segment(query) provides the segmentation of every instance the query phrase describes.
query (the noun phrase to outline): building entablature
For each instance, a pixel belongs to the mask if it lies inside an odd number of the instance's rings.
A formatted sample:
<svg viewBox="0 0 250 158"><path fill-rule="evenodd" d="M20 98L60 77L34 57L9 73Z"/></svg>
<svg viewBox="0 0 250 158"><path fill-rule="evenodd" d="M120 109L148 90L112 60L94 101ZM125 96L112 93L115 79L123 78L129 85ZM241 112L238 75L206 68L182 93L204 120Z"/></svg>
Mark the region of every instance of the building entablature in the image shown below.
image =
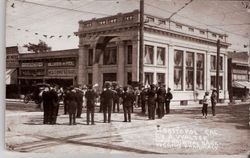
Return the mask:
<svg viewBox="0 0 250 158"><path fill-rule="evenodd" d="M145 14L144 20L145 26L144 31L152 31L160 33L160 32L164 35L168 35L168 36L186 39L202 43L206 43L208 44L215 45L218 39L219 41L220 39L222 47L226 48L231 44L228 44L226 39L228 35L214 32L207 29L201 28L196 27L173 21L169 21L168 19L161 18L147 14ZM123 13L118 13L117 15L106 17L95 19L84 21L79 21L79 31L74 33L81 38L92 36L107 35L109 34L135 30L135 31L139 31L139 11L135 9L135 11L127 13L121 14Z"/></svg>

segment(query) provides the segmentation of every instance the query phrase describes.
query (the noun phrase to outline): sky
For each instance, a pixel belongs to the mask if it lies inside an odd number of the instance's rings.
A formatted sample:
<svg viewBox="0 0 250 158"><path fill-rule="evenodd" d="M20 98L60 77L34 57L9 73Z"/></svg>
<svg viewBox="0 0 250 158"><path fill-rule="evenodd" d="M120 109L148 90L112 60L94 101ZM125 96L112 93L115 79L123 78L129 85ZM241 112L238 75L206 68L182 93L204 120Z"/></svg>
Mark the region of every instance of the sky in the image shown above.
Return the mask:
<svg viewBox="0 0 250 158"><path fill-rule="evenodd" d="M6 0L6 46L22 46L28 43L38 43L39 39L44 41L55 50L69 49L78 48L79 38L73 34L78 31L78 22L81 20L90 20L88 19L103 17L132 11L139 8L139 0ZM207 29L220 33L224 33L228 35L228 42L232 44L229 48L229 51L249 51L250 29L250 12L246 5L248 4L250 9L250 0L191 0L168 0L145 0L145 13L154 15L165 18L169 18L174 12L178 12L170 19L190 25Z"/></svg>

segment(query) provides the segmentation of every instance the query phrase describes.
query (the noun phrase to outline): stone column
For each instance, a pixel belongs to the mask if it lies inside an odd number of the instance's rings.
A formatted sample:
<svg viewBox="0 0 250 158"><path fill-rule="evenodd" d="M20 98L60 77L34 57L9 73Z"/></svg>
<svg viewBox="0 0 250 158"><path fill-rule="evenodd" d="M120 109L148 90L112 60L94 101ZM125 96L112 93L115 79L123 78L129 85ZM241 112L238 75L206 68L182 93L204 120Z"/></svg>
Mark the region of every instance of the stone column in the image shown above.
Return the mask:
<svg viewBox="0 0 250 158"><path fill-rule="evenodd" d="M117 68L117 79L118 83L122 86L124 86L125 82L125 75L126 77L125 72L125 45L123 41L119 41L118 44L118 49L117 53L118 57L117 65L118 63Z"/></svg>
<svg viewBox="0 0 250 158"><path fill-rule="evenodd" d="M223 80L224 86L224 99L228 100L229 99L228 88L228 59L227 55L224 55L224 66L223 64L224 67L223 68L224 72L223 70L224 74Z"/></svg>
<svg viewBox="0 0 250 158"><path fill-rule="evenodd" d="M211 79L210 75L211 76L210 72L211 68L210 62L211 58L210 60L210 54L207 50L205 56L204 73L205 73L204 76L204 81L205 91L209 91L211 88Z"/></svg>
<svg viewBox="0 0 250 158"><path fill-rule="evenodd" d="M78 75L77 79L78 77L77 81L78 85L82 85L87 84L86 76L87 76L86 66L87 62L87 55L88 51L87 47L83 46L81 46L79 47L78 62Z"/></svg>
<svg viewBox="0 0 250 158"><path fill-rule="evenodd" d="M174 49L172 45L169 45L168 50L168 63L167 61L168 67L168 73L167 77L168 75L168 79L167 81L169 82L166 82L167 86L173 90L174 90Z"/></svg>
<svg viewBox="0 0 250 158"><path fill-rule="evenodd" d="M133 50L132 51L132 69L131 67L132 73L132 81L139 81L139 41L137 40L133 40L132 43ZM144 84L144 81L143 82Z"/></svg>

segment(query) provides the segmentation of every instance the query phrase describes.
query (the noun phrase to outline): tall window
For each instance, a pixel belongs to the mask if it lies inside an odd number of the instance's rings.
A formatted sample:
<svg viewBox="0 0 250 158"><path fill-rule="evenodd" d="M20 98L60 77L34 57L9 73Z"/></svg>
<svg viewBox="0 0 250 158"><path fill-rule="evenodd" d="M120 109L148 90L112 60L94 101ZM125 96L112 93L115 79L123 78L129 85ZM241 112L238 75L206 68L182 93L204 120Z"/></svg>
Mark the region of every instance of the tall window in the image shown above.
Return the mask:
<svg viewBox="0 0 250 158"><path fill-rule="evenodd" d="M127 64L132 64L132 45L128 45L127 50Z"/></svg>
<svg viewBox="0 0 250 158"><path fill-rule="evenodd" d="M160 83L165 83L165 73L157 73L157 82Z"/></svg>
<svg viewBox="0 0 250 158"><path fill-rule="evenodd" d="M182 81L183 75L183 51L177 50L175 50L174 53L174 89L177 90L182 90L183 88L183 79Z"/></svg>
<svg viewBox="0 0 250 158"><path fill-rule="evenodd" d="M217 57L215 55L211 55L211 70L216 70L217 66ZM223 70L223 57L220 56L219 66L219 70Z"/></svg>
<svg viewBox="0 0 250 158"><path fill-rule="evenodd" d="M117 48L115 47L109 47L111 48L106 48L105 52L104 50L103 63L105 65L115 65L117 62Z"/></svg>
<svg viewBox="0 0 250 158"><path fill-rule="evenodd" d="M146 64L154 64L153 60L154 58L153 59L154 55L154 47L152 46L146 45L145 47L144 62Z"/></svg>
<svg viewBox="0 0 250 158"><path fill-rule="evenodd" d="M131 72L127 72L127 84L130 85L132 84L132 73Z"/></svg>
<svg viewBox="0 0 250 158"><path fill-rule="evenodd" d="M211 76L211 89L217 88L216 87L216 76ZM222 76L219 76L219 89L222 90L223 88L222 82L223 84L222 80Z"/></svg>
<svg viewBox="0 0 250 158"><path fill-rule="evenodd" d="M202 54L197 53L196 68L197 66L196 81L197 86L196 89L199 90L204 90L204 55Z"/></svg>
<svg viewBox="0 0 250 158"><path fill-rule="evenodd" d="M159 47L157 47L157 65L165 65L165 48Z"/></svg>
<svg viewBox="0 0 250 158"><path fill-rule="evenodd" d="M216 70L216 62L217 64L216 60L216 56L212 55L211 56L211 70Z"/></svg>
<svg viewBox="0 0 250 158"><path fill-rule="evenodd" d="M144 85L148 85L153 84L153 73L145 73L145 81Z"/></svg>
<svg viewBox="0 0 250 158"><path fill-rule="evenodd" d="M194 53L192 52L187 52L186 55L186 60L185 64L186 68L186 90L193 90L194 88Z"/></svg>
<svg viewBox="0 0 250 158"><path fill-rule="evenodd" d="M93 83L92 80L93 82L93 77L92 73L88 73L88 84L93 84Z"/></svg>
<svg viewBox="0 0 250 158"><path fill-rule="evenodd" d="M93 49L89 49L88 54L88 66L92 66L93 64Z"/></svg>

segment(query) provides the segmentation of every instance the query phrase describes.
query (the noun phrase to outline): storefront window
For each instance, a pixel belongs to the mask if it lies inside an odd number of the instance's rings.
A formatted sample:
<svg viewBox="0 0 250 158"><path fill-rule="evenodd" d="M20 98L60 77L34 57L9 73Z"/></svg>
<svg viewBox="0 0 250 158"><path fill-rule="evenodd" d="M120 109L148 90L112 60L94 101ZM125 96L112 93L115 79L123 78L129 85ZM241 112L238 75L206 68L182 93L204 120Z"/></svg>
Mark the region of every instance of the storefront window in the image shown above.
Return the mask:
<svg viewBox="0 0 250 158"><path fill-rule="evenodd" d="M165 73L157 73L157 82L159 83L163 83L164 85L165 81Z"/></svg>
<svg viewBox="0 0 250 158"><path fill-rule="evenodd" d="M115 47L109 47L111 48L106 48L105 52L104 50L103 63L105 65L115 65L117 62L117 48Z"/></svg>
<svg viewBox="0 0 250 158"><path fill-rule="evenodd" d="M186 63L185 61L186 65L186 90L193 90L194 84L194 53L192 52L187 52L186 55Z"/></svg>
<svg viewBox="0 0 250 158"><path fill-rule="evenodd" d="M211 76L211 89L217 88L216 87L216 76ZM219 90L222 90L223 88L222 82L223 84L222 76L219 76Z"/></svg>
<svg viewBox="0 0 250 158"><path fill-rule="evenodd" d="M183 80L182 82L183 74L183 51L177 50L173 51L175 52L174 57L174 67L175 65L174 70L174 89L177 90L182 90L183 88Z"/></svg>
<svg viewBox="0 0 250 158"><path fill-rule="evenodd" d="M145 80L144 85L149 85L153 84L153 73L145 73Z"/></svg>
<svg viewBox="0 0 250 158"><path fill-rule="evenodd" d="M165 65L165 48L157 47L157 65Z"/></svg>
<svg viewBox="0 0 250 158"><path fill-rule="evenodd" d="M154 55L154 47L152 46L146 45L145 47L144 62L146 64L154 64L153 60L154 58L153 59Z"/></svg>
<svg viewBox="0 0 250 158"><path fill-rule="evenodd" d="M202 54L197 54L197 58L196 62L197 61L196 65L197 69L196 76L196 82L197 86L196 89L199 90L204 90L204 55Z"/></svg>

